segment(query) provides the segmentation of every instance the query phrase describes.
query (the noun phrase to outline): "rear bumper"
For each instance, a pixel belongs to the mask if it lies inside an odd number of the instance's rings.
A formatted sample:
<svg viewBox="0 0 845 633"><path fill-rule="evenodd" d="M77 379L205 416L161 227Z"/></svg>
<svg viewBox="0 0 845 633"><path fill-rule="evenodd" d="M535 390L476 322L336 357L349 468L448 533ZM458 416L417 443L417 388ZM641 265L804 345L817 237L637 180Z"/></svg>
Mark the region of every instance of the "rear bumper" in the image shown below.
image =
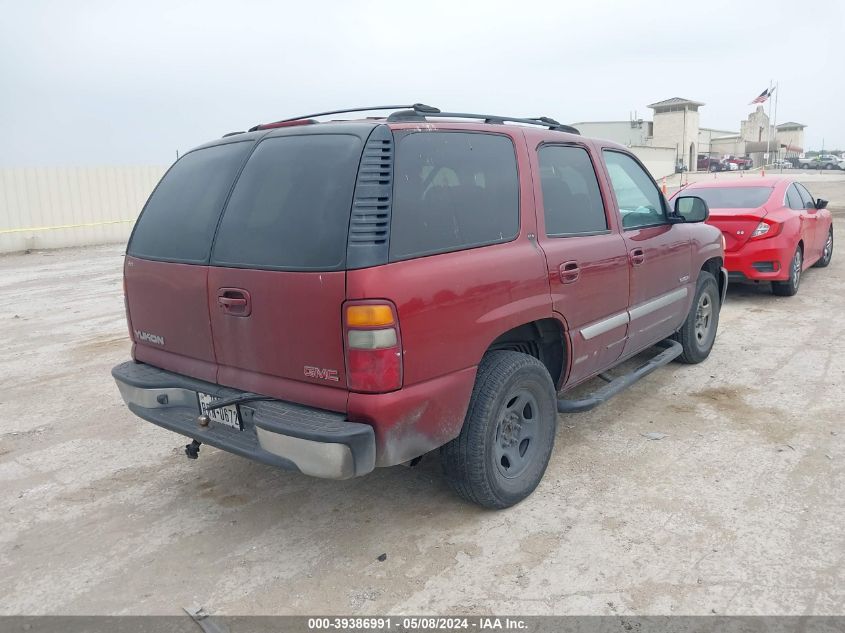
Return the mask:
<svg viewBox="0 0 845 633"><path fill-rule="evenodd" d="M765 240L749 242L742 246L738 251L725 253L724 265L729 272L731 281L750 280L780 281L789 279L789 264L792 254L777 244L777 237L771 241Z"/></svg>
<svg viewBox="0 0 845 633"><path fill-rule="evenodd" d="M129 361L114 367L112 373L126 405L135 414L145 420L198 441L263 463L313 476L334 479L344 479L366 474L374 469L376 452L375 436L372 425L347 421L345 415L277 400L253 402L237 405L243 427L241 431L212 422L206 427L199 426L197 419L200 413L197 391L219 398L228 398L242 393L237 390L183 376L148 365Z"/></svg>

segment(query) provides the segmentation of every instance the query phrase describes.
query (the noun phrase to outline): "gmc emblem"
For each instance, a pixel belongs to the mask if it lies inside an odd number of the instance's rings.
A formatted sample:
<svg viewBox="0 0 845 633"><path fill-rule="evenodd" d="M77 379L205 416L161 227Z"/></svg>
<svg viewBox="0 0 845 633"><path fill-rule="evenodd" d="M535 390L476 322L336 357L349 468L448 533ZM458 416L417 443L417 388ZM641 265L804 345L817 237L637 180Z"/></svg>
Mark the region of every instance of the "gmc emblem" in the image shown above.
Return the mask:
<svg viewBox="0 0 845 633"><path fill-rule="evenodd" d="M304 374L306 377L338 382L339 379L337 370L331 369L326 369L310 366L304 366Z"/></svg>

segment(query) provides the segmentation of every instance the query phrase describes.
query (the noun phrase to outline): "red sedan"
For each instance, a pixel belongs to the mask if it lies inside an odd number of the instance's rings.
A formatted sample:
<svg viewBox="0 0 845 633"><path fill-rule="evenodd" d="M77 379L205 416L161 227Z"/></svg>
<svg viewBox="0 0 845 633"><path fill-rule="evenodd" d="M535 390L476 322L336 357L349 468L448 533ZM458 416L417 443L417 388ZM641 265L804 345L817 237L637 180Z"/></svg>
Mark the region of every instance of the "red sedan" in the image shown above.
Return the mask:
<svg viewBox="0 0 845 633"><path fill-rule="evenodd" d="M774 295L793 296L798 290L802 272L811 266L826 267L831 260L833 249L833 231L831 213L826 209L828 201L814 198L802 184L785 177L751 178L733 181L706 181L691 184L680 191L703 198L711 209L708 222L721 230L725 240L725 266L732 281L771 281Z"/></svg>

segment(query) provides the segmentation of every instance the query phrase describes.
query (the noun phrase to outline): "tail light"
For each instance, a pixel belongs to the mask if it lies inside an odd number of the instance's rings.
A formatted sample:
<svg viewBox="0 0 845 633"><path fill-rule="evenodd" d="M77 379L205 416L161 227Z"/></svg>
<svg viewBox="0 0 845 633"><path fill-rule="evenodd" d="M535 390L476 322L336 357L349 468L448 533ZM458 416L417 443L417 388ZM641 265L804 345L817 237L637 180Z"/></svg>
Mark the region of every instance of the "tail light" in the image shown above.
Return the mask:
<svg viewBox="0 0 845 633"><path fill-rule="evenodd" d="M752 233L749 239L761 239L776 236L780 231L782 226L780 223L761 221Z"/></svg>
<svg viewBox="0 0 845 633"><path fill-rule="evenodd" d="M345 303L343 312L344 340L346 353L347 387L353 391L372 393L381 393L399 389L402 385L402 357L399 327L396 310L392 303L381 301L357 301Z"/></svg>

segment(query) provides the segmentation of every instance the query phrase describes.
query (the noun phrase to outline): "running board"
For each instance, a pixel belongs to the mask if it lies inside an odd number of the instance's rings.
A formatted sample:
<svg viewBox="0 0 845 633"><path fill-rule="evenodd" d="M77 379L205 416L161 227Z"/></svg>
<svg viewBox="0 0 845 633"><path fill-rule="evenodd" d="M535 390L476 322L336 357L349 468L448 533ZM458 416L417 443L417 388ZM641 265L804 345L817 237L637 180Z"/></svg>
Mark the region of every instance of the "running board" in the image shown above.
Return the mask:
<svg viewBox="0 0 845 633"><path fill-rule="evenodd" d="M559 413L571 413L589 410L601 404L655 370L671 362L683 353L682 345L677 341L666 339L658 343L655 347L664 348L661 352L631 372L614 378L606 373L599 374L599 377L608 382L586 398L572 400L560 398L557 402L557 408Z"/></svg>

